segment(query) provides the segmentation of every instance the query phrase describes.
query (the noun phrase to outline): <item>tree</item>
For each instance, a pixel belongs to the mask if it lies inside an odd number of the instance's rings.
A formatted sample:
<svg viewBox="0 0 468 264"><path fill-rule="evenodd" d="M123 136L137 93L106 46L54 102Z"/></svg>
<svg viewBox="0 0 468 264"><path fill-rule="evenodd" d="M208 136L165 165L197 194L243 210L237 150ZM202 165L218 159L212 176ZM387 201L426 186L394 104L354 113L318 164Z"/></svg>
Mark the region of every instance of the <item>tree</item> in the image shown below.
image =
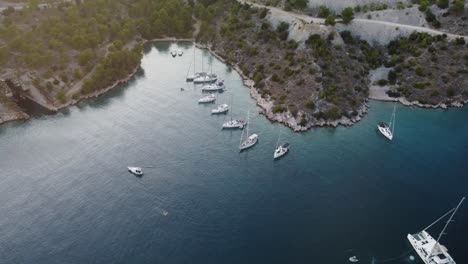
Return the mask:
<svg viewBox="0 0 468 264"><path fill-rule="evenodd" d="M325 25L329 25L334 26L336 24L335 19L335 15L331 14L329 14L326 19L325 21Z"/></svg>
<svg viewBox="0 0 468 264"><path fill-rule="evenodd" d="M464 0L454 0L454 1L451 8L449 9L452 11L456 13L462 13L464 10Z"/></svg>
<svg viewBox="0 0 468 264"><path fill-rule="evenodd" d="M350 23L354 18L354 13L353 8L349 7L348 7L344 9L341 14L342 16L343 22L346 24Z"/></svg>
<svg viewBox="0 0 468 264"><path fill-rule="evenodd" d="M327 18L331 13L328 7L327 7L323 5L322 4L319 8L318 17L325 18Z"/></svg>
<svg viewBox="0 0 468 264"><path fill-rule="evenodd" d="M449 4L449 0L438 0L437 2L437 6L442 9L444 9L448 8Z"/></svg>

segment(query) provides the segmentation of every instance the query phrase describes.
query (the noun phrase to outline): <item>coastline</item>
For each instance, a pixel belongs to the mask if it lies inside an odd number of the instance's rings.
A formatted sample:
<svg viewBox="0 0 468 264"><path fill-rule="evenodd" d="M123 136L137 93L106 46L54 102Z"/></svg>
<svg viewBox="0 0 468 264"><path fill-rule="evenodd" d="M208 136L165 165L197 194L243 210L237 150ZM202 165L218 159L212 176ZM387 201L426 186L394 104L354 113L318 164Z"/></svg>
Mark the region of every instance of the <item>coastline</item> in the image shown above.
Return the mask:
<svg viewBox="0 0 468 264"><path fill-rule="evenodd" d="M435 105L431 104L423 104L418 101L410 101L403 97L391 97L386 94L386 92L390 87L382 87L372 86L368 89L370 90L369 100L379 101L386 102L398 102L405 106L414 106L422 108L431 109L447 109L453 107L460 108L467 104L468 100L460 100L462 101L457 100L449 103L449 104L444 103L440 103Z"/></svg>
<svg viewBox="0 0 468 264"><path fill-rule="evenodd" d="M336 127L340 125L345 126L350 126L358 122L367 114L368 108L367 102L361 106L356 117L349 118L345 117L335 120L307 121L305 126L300 126L300 120L293 116L289 110L282 113L273 113L272 109L274 103L269 97L265 99L260 95L255 87L255 82L243 74L238 65L234 65L233 69L242 77L243 85L249 89L251 98L255 100L257 105L263 110L259 112L272 122L277 122L285 125L290 128L295 132L303 132L315 127ZM211 54L224 63L226 63L223 58L211 49L208 45L193 42L197 48L208 50ZM297 117L302 116L303 112L299 111Z"/></svg>
<svg viewBox="0 0 468 264"><path fill-rule="evenodd" d="M248 88L251 98L255 100L257 105L263 110L259 112L272 122L277 122L287 126L296 132L301 132L306 131L314 127L324 127L351 126L364 118L368 111L368 100L382 101L387 102L398 102L406 106L415 106L423 108L427 108L438 109L436 108L447 109L450 107L463 107L468 101L455 101L448 105L444 103L440 103L436 105L422 104L417 101L408 101L405 97L393 98L386 95L382 96L369 96L365 103L359 108L358 113L355 117L348 118L344 116L336 120L316 120L312 121L308 120L305 126L301 126L297 117L302 116L304 112L300 110L295 118L290 111L279 113L273 113L272 109L274 102L269 98L262 98L255 87L255 82L243 74L238 65L234 65L233 69L241 76L244 86ZM72 99L68 102L54 107L55 112L67 107L75 105L84 100L98 97L121 85L130 81L141 68L141 61L127 77L117 80L111 85L86 95L82 95L76 100ZM142 45L155 42L192 42L195 47L208 50L211 54L224 63L227 63L221 56L211 49L209 45L197 43L194 38L177 38L167 37L165 38L159 38L143 41ZM23 120L27 120L31 118L29 115L23 112L15 111L15 115L11 115L0 118L0 125L9 122Z"/></svg>
<svg viewBox="0 0 468 264"><path fill-rule="evenodd" d="M56 105L49 105L48 109L54 112L58 112L60 110L77 104L84 100L96 98L106 93L120 85L124 84L131 80L141 68L141 61L132 71L127 77L117 80L111 85L102 89L100 89L92 93L84 95L80 95L79 99L72 99L64 104ZM0 117L0 125L9 122L24 120L29 120L31 117L26 113L21 111L13 110L14 114L7 115L6 117ZM176 42L181 41L194 42L194 38L183 38L179 39L177 38L168 37L164 38L159 38L148 40L144 40L142 44L143 45L154 42ZM145 51L142 51L143 56Z"/></svg>

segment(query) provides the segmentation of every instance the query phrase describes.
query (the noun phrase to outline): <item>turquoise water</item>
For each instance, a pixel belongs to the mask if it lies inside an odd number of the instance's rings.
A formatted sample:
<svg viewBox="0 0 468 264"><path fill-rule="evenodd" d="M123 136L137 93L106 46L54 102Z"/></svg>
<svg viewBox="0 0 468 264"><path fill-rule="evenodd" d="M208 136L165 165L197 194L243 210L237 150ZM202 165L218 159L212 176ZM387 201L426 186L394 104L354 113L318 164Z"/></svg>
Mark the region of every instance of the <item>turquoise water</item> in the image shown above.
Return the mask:
<svg viewBox="0 0 468 264"><path fill-rule="evenodd" d="M359 123L351 127L313 129L306 133L293 133L287 128L270 122L261 116L238 75L205 51L197 50L198 69L203 54L206 70L211 64L213 71L225 79L228 91L218 95L218 102L232 104L234 117L244 117L250 109L252 131L260 135L259 143L248 151L239 154L238 147L241 131L221 131L221 125L230 115L210 116L213 105L198 105L197 100L201 97L200 86L187 85L184 79L192 58L192 46L179 44L186 54L173 59L169 53L176 44L162 43L148 49L142 63L142 71L129 83L98 99L85 102L55 115L36 118L27 122L2 125L0 131L0 263L332 263L347 263L348 256L357 255L362 262L387 263L412 263L405 234L422 229L455 205L461 196L467 194L468 108L445 110L428 110L398 106L394 141L390 142L375 132L377 122L389 120L393 104L370 102L369 114ZM443 240L458 263L468 263L467 243L468 222L465 204ZM280 161L273 161L272 157L279 132L291 145L291 152ZM145 166L145 176L138 179L125 171L128 165ZM438 225L431 233L438 234L442 226Z"/></svg>

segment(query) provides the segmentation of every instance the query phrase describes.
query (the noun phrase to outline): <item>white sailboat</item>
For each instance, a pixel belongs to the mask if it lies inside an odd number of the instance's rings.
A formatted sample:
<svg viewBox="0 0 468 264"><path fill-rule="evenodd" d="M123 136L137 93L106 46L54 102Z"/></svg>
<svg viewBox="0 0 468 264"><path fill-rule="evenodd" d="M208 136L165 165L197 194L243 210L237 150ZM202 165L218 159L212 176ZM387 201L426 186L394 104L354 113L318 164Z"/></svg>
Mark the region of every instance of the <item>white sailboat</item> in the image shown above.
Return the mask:
<svg viewBox="0 0 468 264"><path fill-rule="evenodd" d="M452 209L440 218L420 232L415 234L408 234L407 238L414 249L421 259L425 264L457 264L450 255L446 247L439 243L441 238L452 219L455 214L465 199L464 196L456 207ZM443 229L436 240L426 231L428 229L445 217L450 214L452 213L449 219L446 223Z"/></svg>
<svg viewBox="0 0 468 264"><path fill-rule="evenodd" d="M204 83L213 83L217 81L217 76L216 74L203 72L203 54L202 57L202 72L195 74L198 76L192 81L197 84Z"/></svg>
<svg viewBox="0 0 468 264"><path fill-rule="evenodd" d="M238 129L243 129L246 124L247 123L243 120L239 119L233 119L232 116L232 92L231 95L231 113L230 120L224 123L222 126L223 129L235 129L240 128Z"/></svg>
<svg viewBox="0 0 468 264"><path fill-rule="evenodd" d="M204 97L200 99L199 99L198 103L202 104L211 103L215 102L216 100L216 96L214 94L210 94L210 95Z"/></svg>
<svg viewBox="0 0 468 264"><path fill-rule="evenodd" d="M206 92L210 92L223 91L225 87L224 82L224 80L221 80L216 83L207 85L203 87L202 86L202 91Z"/></svg>
<svg viewBox="0 0 468 264"><path fill-rule="evenodd" d="M280 158L288 153L289 149L289 143L285 142L280 145L279 146L281 132L280 131L276 145L276 148L273 157L275 160Z"/></svg>
<svg viewBox="0 0 468 264"><path fill-rule="evenodd" d="M195 72L195 51L196 53L195 46L193 52L194 57L193 58L193 63L192 61L189 67L189 69L187 73L186 80L188 82L193 82L194 79L198 77L196 73ZM192 63L193 65L193 74L191 75L189 75L190 70Z"/></svg>
<svg viewBox="0 0 468 264"><path fill-rule="evenodd" d="M385 136L387 139L391 140L393 139L395 122L395 118L396 104L394 104L394 107L390 123L387 125L386 123L382 122L379 123L377 127L381 134Z"/></svg>
<svg viewBox="0 0 468 264"><path fill-rule="evenodd" d="M244 131L243 131L241 136L240 151L253 147L258 141L258 136L257 134L253 134L249 136L249 115L249 111L248 113L247 122L246 135L249 137L244 141L242 141L243 137Z"/></svg>
<svg viewBox="0 0 468 264"><path fill-rule="evenodd" d="M212 114L223 114L229 111L229 105L227 104L222 104L220 105L211 111Z"/></svg>

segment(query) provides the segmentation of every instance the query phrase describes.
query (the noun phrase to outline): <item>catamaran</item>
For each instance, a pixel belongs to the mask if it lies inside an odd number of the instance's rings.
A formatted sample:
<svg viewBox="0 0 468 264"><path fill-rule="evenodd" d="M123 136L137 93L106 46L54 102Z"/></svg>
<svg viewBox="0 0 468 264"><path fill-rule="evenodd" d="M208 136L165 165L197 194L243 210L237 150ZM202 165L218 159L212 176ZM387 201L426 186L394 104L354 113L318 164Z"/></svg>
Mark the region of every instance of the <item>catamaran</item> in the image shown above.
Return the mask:
<svg viewBox="0 0 468 264"><path fill-rule="evenodd" d="M258 141L258 136L257 134L253 134L249 136L249 111L248 113L247 122L246 135L249 137L244 141L242 141L243 137L244 131L243 131L241 136L240 151L242 151L249 148L254 146Z"/></svg>
<svg viewBox="0 0 468 264"><path fill-rule="evenodd" d="M141 168L139 167L127 167L128 171L133 174L137 176L142 176L143 174L143 172Z"/></svg>
<svg viewBox="0 0 468 264"><path fill-rule="evenodd" d="M280 131L276 145L276 149L273 156L275 160L280 158L288 153L289 149L289 143L285 142L282 144L278 146L280 139L281 132Z"/></svg>
<svg viewBox="0 0 468 264"><path fill-rule="evenodd" d="M200 99L199 99L198 103L202 104L207 103L212 103L216 101L216 96L214 94L210 94L210 95L204 97Z"/></svg>
<svg viewBox="0 0 468 264"><path fill-rule="evenodd" d="M227 104L223 104L221 105L220 105L216 108L211 111L212 114L223 114L229 111L229 105Z"/></svg>
<svg viewBox="0 0 468 264"><path fill-rule="evenodd" d="M444 215L433 223L424 229L420 232L415 234L408 234L407 238L414 249L421 259L425 264L456 264L452 257L450 256L446 247L439 243L441 238L452 219L455 214L465 199L465 197L463 197L457 206L449 211ZM426 230L428 229L445 217L450 214L452 213L449 219L446 223L442 231L436 241Z"/></svg>
<svg viewBox="0 0 468 264"><path fill-rule="evenodd" d="M390 123L387 125L386 123L382 122L379 123L377 127L381 134L385 136L387 139L392 140L393 138L394 129L395 123L395 118L396 104L394 104L394 107Z"/></svg>

